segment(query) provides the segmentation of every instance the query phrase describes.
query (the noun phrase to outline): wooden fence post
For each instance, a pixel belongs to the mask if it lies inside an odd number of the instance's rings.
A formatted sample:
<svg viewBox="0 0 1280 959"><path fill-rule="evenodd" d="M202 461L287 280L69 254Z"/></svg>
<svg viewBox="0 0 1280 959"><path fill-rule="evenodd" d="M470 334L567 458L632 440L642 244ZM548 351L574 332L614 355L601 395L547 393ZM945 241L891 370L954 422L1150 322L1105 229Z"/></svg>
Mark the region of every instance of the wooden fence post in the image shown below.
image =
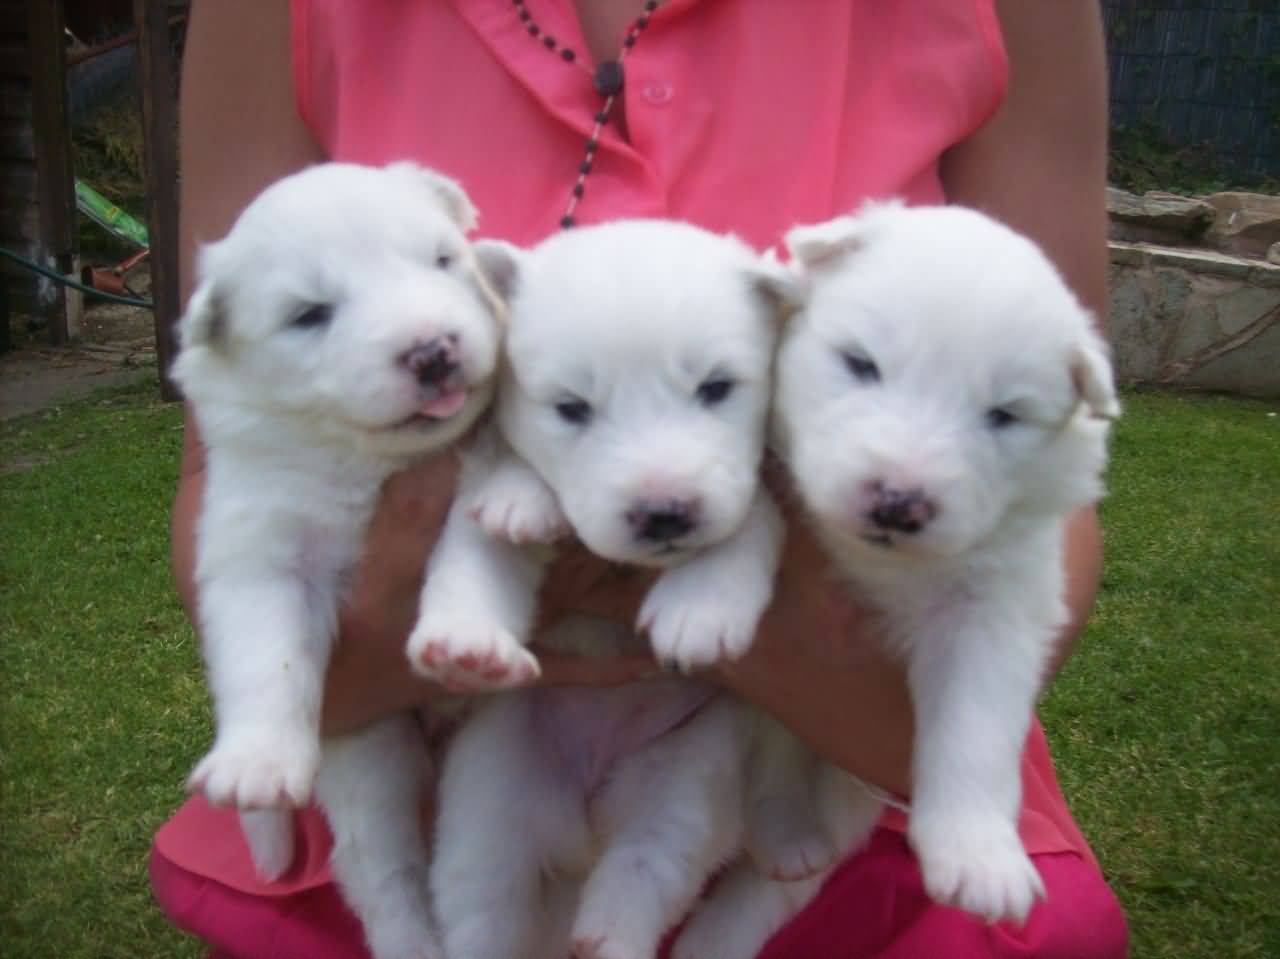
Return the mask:
<svg viewBox="0 0 1280 959"><path fill-rule="evenodd" d="M64 10L62 0L25 0L31 72L31 100L40 230L39 252L46 265L64 275L78 275L75 195L65 70ZM55 289L55 308L50 316L50 338L56 344L65 343L78 329L82 301L80 295L58 285Z"/></svg>
<svg viewBox="0 0 1280 959"><path fill-rule="evenodd" d="M175 324L180 312L178 276L178 182L176 77L169 24L167 0L133 0L134 21L137 28L147 187L147 213L151 252L150 257L156 345L162 396L170 401L181 397L169 375L169 368L176 351Z"/></svg>

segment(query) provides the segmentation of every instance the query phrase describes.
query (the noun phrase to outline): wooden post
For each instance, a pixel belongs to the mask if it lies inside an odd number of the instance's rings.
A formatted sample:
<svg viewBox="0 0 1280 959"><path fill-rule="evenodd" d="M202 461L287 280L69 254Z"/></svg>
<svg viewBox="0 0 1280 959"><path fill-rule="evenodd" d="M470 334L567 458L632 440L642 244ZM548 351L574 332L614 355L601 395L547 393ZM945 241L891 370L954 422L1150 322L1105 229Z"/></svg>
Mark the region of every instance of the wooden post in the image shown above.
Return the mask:
<svg viewBox="0 0 1280 959"><path fill-rule="evenodd" d="M138 34L142 116L145 147L148 222L155 333L162 396L171 401L181 396L168 371L176 351L175 324L180 313L178 277L178 174L176 73L172 53L167 0L133 0L134 21Z"/></svg>
<svg viewBox="0 0 1280 959"><path fill-rule="evenodd" d="M64 13L62 0L26 0L27 31L30 51L32 112L40 228L40 254L47 264L63 275L74 276L78 274L75 197L65 72ZM60 286L56 288L56 307L51 317L50 336L54 343L65 343L78 327L81 299Z"/></svg>

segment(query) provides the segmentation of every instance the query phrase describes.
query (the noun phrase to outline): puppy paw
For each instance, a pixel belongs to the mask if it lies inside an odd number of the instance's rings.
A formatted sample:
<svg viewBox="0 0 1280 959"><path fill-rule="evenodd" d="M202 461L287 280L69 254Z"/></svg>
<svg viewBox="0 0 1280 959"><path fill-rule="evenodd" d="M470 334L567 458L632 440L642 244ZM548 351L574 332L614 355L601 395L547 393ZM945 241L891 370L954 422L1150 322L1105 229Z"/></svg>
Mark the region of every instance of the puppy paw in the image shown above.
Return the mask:
<svg viewBox="0 0 1280 959"><path fill-rule="evenodd" d="M304 805L310 799L319 763L318 736L306 729L278 727L252 728L227 732L218 736L212 750L198 763L188 779L188 789L201 789L210 802L219 805L233 805L242 809L292 808Z"/></svg>
<svg viewBox="0 0 1280 959"><path fill-rule="evenodd" d="M810 878L829 868L835 858L835 849L824 837L815 834L778 849L768 859L762 860L766 865L766 874L775 881L789 882Z"/></svg>
<svg viewBox="0 0 1280 959"><path fill-rule="evenodd" d="M467 514L491 537L513 543L550 543L569 533L569 525L552 490L529 468L498 468L468 497Z"/></svg>
<svg viewBox="0 0 1280 959"><path fill-rule="evenodd" d="M584 886L570 936L573 959L653 959L663 932L679 917L665 915L652 864L641 857L625 869L607 868L602 874L598 869Z"/></svg>
<svg viewBox="0 0 1280 959"><path fill-rule="evenodd" d="M419 623L410 636L408 654L413 670L457 692L497 690L526 684L539 677L540 668L536 658L506 630L480 620L448 620L432 617Z"/></svg>
<svg viewBox="0 0 1280 959"><path fill-rule="evenodd" d="M750 855L759 870L771 879L779 881L794 881L811 877L829 868L836 860L839 854L835 846L814 822L804 817L795 815L791 807L780 803L773 804L767 802L753 812L749 845Z"/></svg>
<svg viewBox="0 0 1280 959"><path fill-rule="evenodd" d="M945 827L911 828L909 838L919 860L927 893L936 901L957 907L993 922L1005 920L1023 924L1035 901L1045 897L1043 881L1024 849L1016 830L1011 824L998 821L987 824L961 823Z"/></svg>
<svg viewBox="0 0 1280 959"><path fill-rule="evenodd" d="M709 588L698 577L678 568L664 574L648 593L639 615L638 628L648 635L654 654L661 662L673 664L685 672L741 657L750 647L761 610L734 593Z"/></svg>

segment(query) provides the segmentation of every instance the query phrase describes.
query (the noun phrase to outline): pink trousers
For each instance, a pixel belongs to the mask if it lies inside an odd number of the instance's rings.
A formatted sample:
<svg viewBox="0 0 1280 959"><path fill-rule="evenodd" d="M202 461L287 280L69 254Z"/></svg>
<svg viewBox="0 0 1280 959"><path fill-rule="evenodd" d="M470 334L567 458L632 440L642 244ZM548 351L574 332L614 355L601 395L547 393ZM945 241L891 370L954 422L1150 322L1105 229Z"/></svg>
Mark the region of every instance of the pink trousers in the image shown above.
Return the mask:
<svg viewBox="0 0 1280 959"><path fill-rule="evenodd" d="M837 870L816 901L770 940L759 959L983 959L1023 957L1042 959L1123 959L1127 954L1127 929L1120 906L1095 866L1071 851L1033 856L1047 889L1047 900L1036 905L1024 928L986 924L959 911L936 905L925 897L916 863L900 832L878 828L868 847ZM212 945L211 959L368 959L359 925L330 883L281 897L254 897L180 868L156 850L150 864L153 889L160 906L177 925Z"/></svg>

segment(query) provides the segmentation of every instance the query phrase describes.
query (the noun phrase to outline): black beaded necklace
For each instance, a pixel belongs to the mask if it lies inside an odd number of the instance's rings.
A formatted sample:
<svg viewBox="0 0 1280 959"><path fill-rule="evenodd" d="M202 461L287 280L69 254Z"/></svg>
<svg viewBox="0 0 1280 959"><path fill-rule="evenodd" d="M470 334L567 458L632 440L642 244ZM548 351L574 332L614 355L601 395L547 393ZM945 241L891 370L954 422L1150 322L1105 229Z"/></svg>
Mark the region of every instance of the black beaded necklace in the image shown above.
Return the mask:
<svg viewBox="0 0 1280 959"><path fill-rule="evenodd" d="M605 100L594 116L594 126L586 142L584 159L579 165L577 178L571 189L567 207L560 221L561 228L567 229L575 225L574 213L585 192L585 182L593 167L602 129L607 122L617 98L624 88L625 77L623 62L650 20L652 14L661 0L646 0L642 12L627 31L616 59L600 62L592 75L594 89ZM559 43L554 36L545 33L533 19L523 0L511 0L529 35L568 64L580 63L574 50Z"/></svg>

